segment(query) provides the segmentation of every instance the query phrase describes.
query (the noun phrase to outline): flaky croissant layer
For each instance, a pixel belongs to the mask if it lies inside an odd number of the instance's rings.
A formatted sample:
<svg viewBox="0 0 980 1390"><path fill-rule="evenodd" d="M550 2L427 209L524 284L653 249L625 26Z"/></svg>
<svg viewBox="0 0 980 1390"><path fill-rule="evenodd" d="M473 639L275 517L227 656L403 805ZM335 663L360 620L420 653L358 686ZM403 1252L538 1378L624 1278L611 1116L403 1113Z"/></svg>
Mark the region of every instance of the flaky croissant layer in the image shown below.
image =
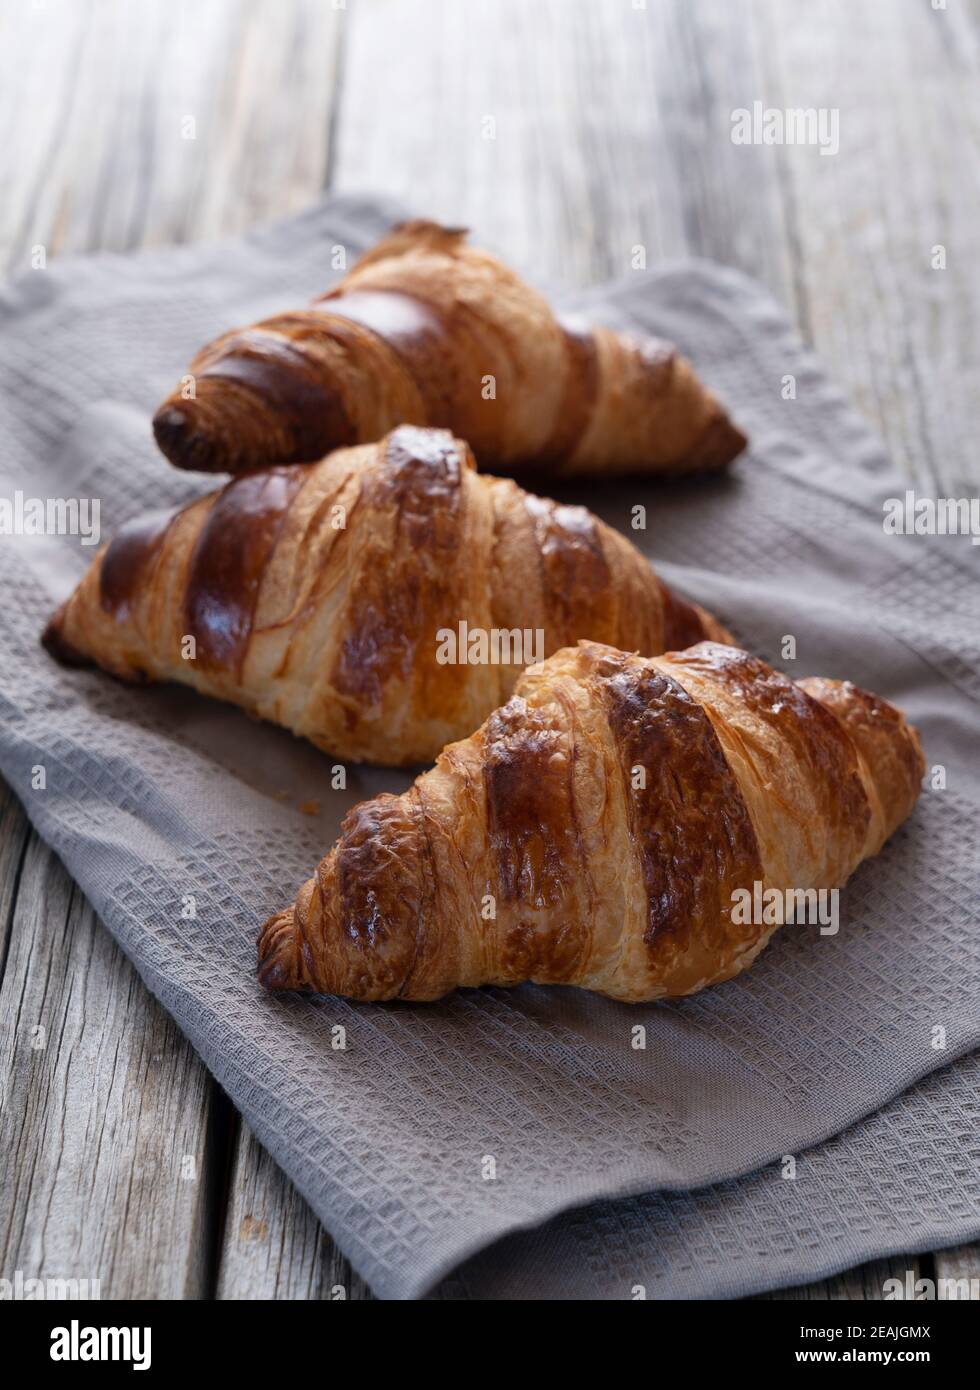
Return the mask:
<svg viewBox="0 0 980 1390"><path fill-rule="evenodd" d="M671 592L632 545L581 507L565 506L531 495L510 481L476 473L468 446L445 432L404 426L378 444L336 452L311 468L275 467L250 474L176 512L155 514L128 525L96 558L80 586L49 622L44 640L55 655L73 662L94 662L123 679L177 680L279 723L340 758L390 764L431 762L447 742L467 736L510 694L522 667L583 636L652 654L726 632L710 615Z"/></svg>
<svg viewBox="0 0 980 1390"><path fill-rule="evenodd" d="M266 923L259 941L259 977L268 988L313 990L367 1000L434 1000L458 986L515 985L523 981L581 986L626 1002L684 995L733 976L749 966L775 929L771 916L732 910L745 895L838 887L909 816L919 791L924 766L917 734L894 706L848 683L819 679L794 682L736 648L708 642L650 660L587 641L558 653L523 674L513 697L472 736L445 749L437 763L403 796L384 795L353 808L339 840L289 907Z"/></svg>
<svg viewBox="0 0 980 1390"><path fill-rule="evenodd" d="M464 232L421 220L404 224L363 257L339 285L311 305L223 335L197 353L182 383L155 413L154 430L160 449L179 468L238 473L275 463L315 461L334 448L377 440L400 423L445 427L469 441L482 467L492 471L548 474L673 473L724 467L747 442L685 360L668 343L557 320L545 300L494 258L467 245Z"/></svg>

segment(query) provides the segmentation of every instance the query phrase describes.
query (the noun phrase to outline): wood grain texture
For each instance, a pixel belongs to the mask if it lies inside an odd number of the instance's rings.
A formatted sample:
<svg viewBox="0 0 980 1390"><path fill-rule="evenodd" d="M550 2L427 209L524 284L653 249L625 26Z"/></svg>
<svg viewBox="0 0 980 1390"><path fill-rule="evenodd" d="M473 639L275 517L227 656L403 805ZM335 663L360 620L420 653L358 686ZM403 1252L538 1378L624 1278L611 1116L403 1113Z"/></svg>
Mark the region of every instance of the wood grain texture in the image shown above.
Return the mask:
<svg viewBox="0 0 980 1390"><path fill-rule="evenodd" d="M243 1123L239 1131L221 1256L217 1295L218 1299L363 1300L373 1297L367 1286L353 1271L302 1198Z"/></svg>
<svg viewBox="0 0 980 1390"><path fill-rule="evenodd" d="M969 433L980 380L976 334L980 296L975 270L980 209L980 0L954 0L937 12L924 0L826 0L808 7L768 0L490 0L276 0L89 0L8 0L0 6L0 129L13 133L0 152L0 263L19 270L38 244L54 255L217 237L301 207L326 187L386 191L427 215L469 223L517 265L552 285L583 285L625 273L636 244L649 258L710 256L760 278L791 311L803 336L884 437L895 462L923 487L957 493L976 490L980 469ZM117 1296L211 1292L223 1297L365 1297L300 1197L245 1130L232 1122L225 1102L4 792L0 797L0 918L5 964L0 1072L11 1169L0 1200L1 1274L13 1260L75 1263ZM840 154L824 157L814 148L732 145L731 112L758 99L772 106L828 106L840 110ZM807 1288L805 1297L868 1297L890 1270L921 1266L898 1257ZM977 1271L979 1246L934 1256L934 1269ZM197 1184L175 1184L172 1165L185 1152L204 1156ZM48 1029L48 1047L35 1053L19 1031L32 1017ZM930 268L934 245L946 246L947 270Z"/></svg>
<svg viewBox="0 0 980 1390"><path fill-rule="evenodd" d="M972 1301L977 1301L980 1296L980 1243L971 1243L936 1252L933 1258L934 1277L938 1285L940 1280L956 1280L959 1286L956 1291L956 1299L968 1298Z"/></svg>
<svg viewBox="0 0 980 1390"><path fill-rule="evenodd" d="M17 1269L27 1278L99 1279L103 1297L169 1298L202 1296L210 1287L214 1242L209 1234L222 1210L221 1111L210 1078L167 1014L154 1002L53 854L31 833L8 788L3 788L0 809L5 954L0 994L0 1074L3 1078L3 1141L0 1147L0 1268L9 1279Z"/></svg>
<svg viewBox="0 0 980 1390"><path fill-rule="evenodd" d="M956 1289L950 1296L960 1300L980 1301L980 1245L972 1244L920 1255L895 1256L885 1260L872 1261L826 1280L775 1292L762 1296L767 1299L836 1300L884 1301L886 1280L897 1279L907 1288L909 1280L932 1280L938 1297L943 1287L941 1280L957 1281Z"/></svg>
<svg viewBox="0 0 980 1390"><path fill-rule="evenodd" d="M896 1256L886 1260L876 1260L843 1272L828 1279L776 1291L759 1297L764 1300L843 1301L883 1301L885 1297L884 1286L887 1279L897 1278L905 1282L907 1272L912 1271L915 1280L929 1272L931 1256Z"/></svg>
<svg viewBox="0 0 980 1390"><path fill-rule="evenodd" d="M469 0L379 0L352 13L339 115L335 185L340 188L386 188L429 215L473 226L516 261L555 283L584 284L627 273L633 245L645 245L648 259L709 256L762 280L796 318L802 333L883 435L897 464L923 483L960 489L980 483L966 402L980 395L980 362L974 329L980 308L980 282L974 272L980 216L980 163L977 158L980 25L976 3L935 11L923 0L829 0L809 8L768 0L649 0L644 8L585 0ZM731 112L758 99L773 107L825 107L839 110L840 152L825 158L814 146L733 145ZM946 245L947 270L931 269L931 250ZM440 35L439 42L419 43L421 33Z"/></svg>
<svg viewBox="0 0 980 1390"><path fill-rule="evenodd" d="M344 12L321 0L291 0L270 5L262 0L143 0L137 6L125 0L7 0L0 8L0 122L18 138L0 165L0 257L12 270L26 264L33 246L44 245L49 254L130 249L233 234L264 218L283 216L306 205L325 183Z"/></svg>

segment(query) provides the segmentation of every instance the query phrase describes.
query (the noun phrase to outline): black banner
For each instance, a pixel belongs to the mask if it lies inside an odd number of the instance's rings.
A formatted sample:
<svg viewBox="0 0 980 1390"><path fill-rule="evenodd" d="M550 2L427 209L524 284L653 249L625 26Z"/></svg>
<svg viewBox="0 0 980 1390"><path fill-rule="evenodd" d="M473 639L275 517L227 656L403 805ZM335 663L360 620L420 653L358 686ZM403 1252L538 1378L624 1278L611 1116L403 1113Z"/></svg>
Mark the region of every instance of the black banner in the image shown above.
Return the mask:
<svg viewBox="0 0 980 1390"><path fill-rule="evenodd" d="M60 1302L22 1301L0 1305L0 1322L17 1354L18 1374L62 1366L66 1380L84 1371L169 1375L274 1371L291 1377L306 1374L318 1360L317 1375L330 1376L337 1356L349 1361L353 1344L338 1339L350 1334L350 1318L354 1317L360 1338L371 1328L384 1328L392 1311L375 1302L349 1313L344 1307L289 1303L214 1303ZM834 1366L875 1365L904 1369L962 1366L975 1341L977 1307L946 1301L827 1302L778 1300L716 1303L654 1303L646 1309L622 1310L628 1326L669 1339L671 1360L682 1356L692 1373L710 1369L811 1371ZM562 1342L540 1341L553 1375L562 1359L561 1346L580 1346L588 1327L574 1309L576 1333ZM373 1375L383 1363L386 1344L403 1368L404 1342L371 1340L369 1361ZM393 1314L428 1324L433 1309L415 1306ZM497 1309L492 1331L495 1336L511 1310ZM458 1331L459 1309L447 1326ZM538 1333L543 1309L534 1308Z"/></svg>

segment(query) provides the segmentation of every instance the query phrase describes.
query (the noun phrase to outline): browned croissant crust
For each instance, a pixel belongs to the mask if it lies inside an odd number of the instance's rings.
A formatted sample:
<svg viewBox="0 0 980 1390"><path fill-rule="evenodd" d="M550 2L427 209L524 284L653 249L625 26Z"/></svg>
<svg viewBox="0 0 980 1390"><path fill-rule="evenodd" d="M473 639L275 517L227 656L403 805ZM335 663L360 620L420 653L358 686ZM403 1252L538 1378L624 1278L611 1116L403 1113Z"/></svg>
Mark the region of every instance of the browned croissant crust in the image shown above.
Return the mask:
<svg viewBox="0 0 980 1390"><path fill-rule="evenodd" d="M924 770L918 736L895 707L849 683L820 679L792 681L736 648L705 641L687 650L648 660L590 642L560 651L520 677L514 697L471 737L454 745L402 796L383 795L353 808L339 840L289 907L266 923L259 942L259 977L268 988L314 990L362 999L434 1000L457 986L514 985L523 981L577 985L629 1002L689 994L747 968L771 936L776 924L737 922L732 891L838 887L910 815Z"/></svg>
<svg viewBox="0 0 980 1390"><path fill-rule="evenodd" d="M189 366L195 395L188 400L186 381L160 406L154 419L154 433L164 454L179 468L238 473L271 464L315 461L334 448L377 440L400 423L446 427L469 442L481 466L491 471L560 474L675 473L724 467L747 442L684 359L666 342L558 321L544 299L493 257L466 244L464 231L418 220L399 227L360 260L340 284L307 307L225 334L201 350Z"/></svg>
<svg viewBox="0 0 980 1390"><path fill-rule="evenodd" d="M124 679L178 680L287 727L341 758L396 764L429 761L451 740L465 736L510 695L522 666L584 636L651 653L726 633L710 615L671 592L632 545L581 507L562 505L528 494L514 482L476 473L467 445L446 432L403 426L379 443L336 452L313 467L275 467L250 474L176 512L153 515L123 528L48 624L44 643L62 659L94 662ZM453 653L440 634L456 633L462 620L474 632L506 639L485 650L461 644L458 653L492 658L481 663L440 661Z"/></svg>

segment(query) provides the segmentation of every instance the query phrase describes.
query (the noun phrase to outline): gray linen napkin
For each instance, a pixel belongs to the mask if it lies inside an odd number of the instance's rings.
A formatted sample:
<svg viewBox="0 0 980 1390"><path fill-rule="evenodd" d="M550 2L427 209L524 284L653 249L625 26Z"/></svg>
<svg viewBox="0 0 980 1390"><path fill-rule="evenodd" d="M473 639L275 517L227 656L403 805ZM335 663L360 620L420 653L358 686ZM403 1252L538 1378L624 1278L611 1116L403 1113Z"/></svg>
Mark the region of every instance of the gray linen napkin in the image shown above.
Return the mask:
<svg viewBox="0 0 980 1390"><path fill-rule="evenodd" d="M690 1191L653 1193L600 1203L563 1214L542 1227L511 1235L474 1256L441 1283L431 1297L446 1299L578 1299L601 1300L735 1297L826 1277L871 1258L929 1250L980 1236L980 1051L928 1076L888 1105L836 1137L796 1155L793 1167L781 1161L736 1180Z"/></svg>
<svg viewBox="0 0 980 1390"><path fill-rule="evenodd" d="M44 619L92 557L73 537L3 537L0 572L7 596L0 612L0 767L145 979L368 1282L383 1296L416 1297L480 1247L573 1207L637 1193L719 1184L840 1133L933 1070L980 1045L977 877L980 646L975 597L980 554L965 538L885 536L881 501L903 491L871 437L759 289L732 272L697 264L636 274L625 283L566 301L597 319L659 331L682 345L754 439L731 478L668 486L577 487L574 494L631 535L681 589L712 607L750 648L794 674L844 675L901 703L922 730L929 764L945 767L945 788L926 791L912 820L844 893L838 936L788 928L744 977L684 1002L630 1008L566 988L469 991L428 1007L266 996L254 982L254 937L263 917L292 898L357 799L408 784L402 773L349 768L346 791L331 790L330 761L284 733L178 688L131 690L99 674L60 671L36 645ZM0 292L0 496L99 497L106 535L133 514L200 493L212 483L172 471L152 446L148 414L207 336L304 299L328 283L334 246L356 253L391 222L393 208L344 197L228 244L61 263L23 276ZM679 1264L661 1287L678 1294L700 1290ZM773 1279L807 1278L811 1266L787 1260ZM647 530L629 528L635 505L646 506ZM796 660L781 659L785 636L796 637ZM646 1025L646 1049L631 1046L636 1023ZM796 378L796 399L781 398L786 375ZM346 1049L333 1047L335 1024L346 1028ZM313 799L322 807L312 819L296 808ZM773 1204L769 1224L791 1219Z"/></svg>

